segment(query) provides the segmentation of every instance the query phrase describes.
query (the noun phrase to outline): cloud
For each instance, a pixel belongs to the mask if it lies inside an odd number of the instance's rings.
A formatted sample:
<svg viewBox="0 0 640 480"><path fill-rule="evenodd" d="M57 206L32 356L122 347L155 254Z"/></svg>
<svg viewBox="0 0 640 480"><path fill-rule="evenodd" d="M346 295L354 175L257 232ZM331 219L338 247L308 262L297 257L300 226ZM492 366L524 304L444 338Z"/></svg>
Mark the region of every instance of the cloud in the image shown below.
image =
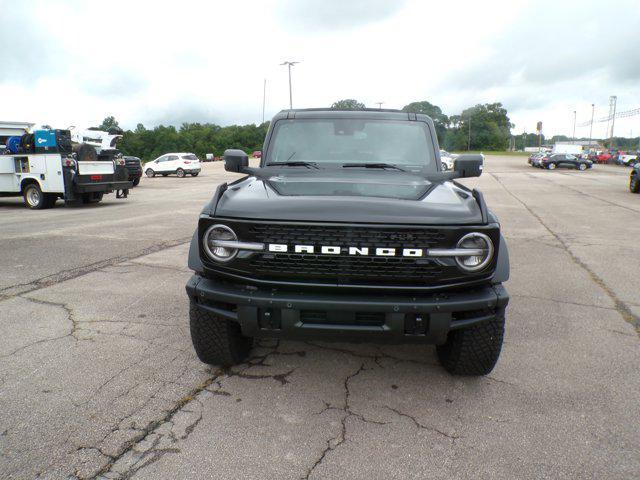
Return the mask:
<svg viewBox="0 0 640 480"><path fill-rule="evenodd" d="M28 2L12 2L10 9L2 11L4 20L0 29L0 83L12 81L21 82L28 82L36 80L45 72L53 73L61 71L64 67L64 57L62 53L62 45L46 24L42 25L37 20L37 8Z"/></svg>
<svg viewBox="0 0 640 480"><path fill-rule="evenodd" d="M618 95L620 110L640 106L640 62L635 61L640 43L636 25L640 24L640 2L616 0L614 5L588 0L509 0L461 0L457 2L428 2L421 0L247 0L232 2L185 0L180 5L144 0L110 0L107 9L103 3L74 0L33 0L29 2L8 1L2 14L8 19L0 30L0 100L3 119L21 119L54 125L94 125L112 114L128 129L141 122L150 127L160 123L179 126L183 122L252 123L261 122L263 83L267 79L265 118L289 106L288 69L279 65L283 60L303 61L293 69L293 105L297 108L327 106L340 98L354 98L372 107L380 100L388 108L399 108L413 101L427 100L441 107L447 115L457 114L472 104L502 101L519 130L543 119L548 129L570 130L573 110L578 110L579 121L590 115L591 103L596 102L596 116L606 115L608 95ZM625 133L636 126L619 122Z"/></svg>
<svg viewBox="0 0 640 480"><path fill-rule="evenodd" d="M547 0L533 3L522 11L519 19L490 41L485 55L465 63L457 70L443 79L442 84L451 89L471 89L478 91L502 87L518 87L524 97L534 91L543 92L539 99L554 97L554 86L569 81L579 82L606 73L610 82L640 80L640 64L635 60L640 43L637 30L629 27L640 24L640 8L638 3L625 0L614 3L561 2ZM623 23L608 21L625 18Z"/></svg>
<svg viewBox="0 0 640 480"><path fill-rule="evenodd" d="M349 1L341 0L286 0L279 3L276 10L278 18L284 27L303 33L314 34L332 31L353 29L370 23L377 22L387 19L402 10L406 4L406 0L353 0Z"/></svg>
<svg viewBox="0 0 640 480"><path fill-rule="evenodd" d="M125 97L139 94L147 88L150 82L147 78L132 72L106 70L99 72L92 72L82 76L79 82L83 90L88 94L103 97Z"/></svg>

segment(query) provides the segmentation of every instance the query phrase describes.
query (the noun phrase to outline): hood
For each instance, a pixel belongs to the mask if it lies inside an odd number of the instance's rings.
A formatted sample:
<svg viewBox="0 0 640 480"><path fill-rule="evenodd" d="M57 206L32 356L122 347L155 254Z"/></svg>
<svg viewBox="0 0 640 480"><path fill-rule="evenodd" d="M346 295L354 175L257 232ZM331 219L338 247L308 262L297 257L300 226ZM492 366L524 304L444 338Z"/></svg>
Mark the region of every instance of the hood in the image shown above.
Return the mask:
<svg viewBox="0 0 640 480"><path fill-rule="evenodd" d="M250 176L229 186L219 200L214 212L208 212L218 217L286 221L410 224L482 224L481 210L472 194L449 181L433 183L421 176L406 172L383 170L308 170L279 169L272 175L258 177Z"/></svg>

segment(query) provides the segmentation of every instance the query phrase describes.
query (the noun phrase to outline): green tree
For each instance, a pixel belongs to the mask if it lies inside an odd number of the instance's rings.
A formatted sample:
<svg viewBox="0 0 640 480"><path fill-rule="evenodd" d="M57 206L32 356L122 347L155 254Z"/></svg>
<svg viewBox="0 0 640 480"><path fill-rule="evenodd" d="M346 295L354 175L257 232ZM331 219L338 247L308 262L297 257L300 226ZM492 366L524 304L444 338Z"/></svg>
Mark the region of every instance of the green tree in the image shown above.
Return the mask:
<svg viewBox="0 0 640 480"><path fill-rule="evenodd" d="M354 99L345 99L334 102L331 106L331 108L337 110L362 110L366 108L364 104Z"/></svg>
<svg viewBox="0 0 640 480"><path fill-rule="evenodd" d="M117 121L114 116L109 116L104 118L104 119L100 125L96 127L90 127L89 130L93 130L108 131L112 129L120 129L120 127Z"/></svg>
<svg viewBox="0 0 640 480"><path fill-rule="evenodd" d="M447 149L456 150L499 150L507 149L513 126L507 114L507 111L500 102L488 104L480 104L466 109L459 115L450 116L450 121L453 128L446 134L445 145Z"/></svg>
<svg viewBox="0 0 640 480"><path fill-rule="evenodd" d="M441 108L426 101L420 101L418 102L413 102L403 107L402 111L406 112L423 114L427 115L433 119L439 143L443 146L449 122L449 118L442 112Z"/></svg>
<svg viewBox="0 0 640 480"><path fill-rule="evenodd" d="M523 150L527 147L538 147L539 138L537 133L526 133L522 132L524 133L518 135L514 135L515 143L515 150ZM546 140L544 135L541 135L540 142L541 145L544 145Z"/></svg>
<svg viewBox="0 0 640 480"><path fill-rule="evenodd" d="M182 151L191 152L202 158L209 152L219 157L227 148L237 148L242 149L250 153L255 150L261 150L270 123L266 122L260 125L232 125L224 128L214 124L186 123L182 124L178 130L172 126L158 126L152 129L146 129L143 124L138 124L135 130L124 132L119 148L124 154L136 156L146 161L150 160L168 152Z"/></svg>

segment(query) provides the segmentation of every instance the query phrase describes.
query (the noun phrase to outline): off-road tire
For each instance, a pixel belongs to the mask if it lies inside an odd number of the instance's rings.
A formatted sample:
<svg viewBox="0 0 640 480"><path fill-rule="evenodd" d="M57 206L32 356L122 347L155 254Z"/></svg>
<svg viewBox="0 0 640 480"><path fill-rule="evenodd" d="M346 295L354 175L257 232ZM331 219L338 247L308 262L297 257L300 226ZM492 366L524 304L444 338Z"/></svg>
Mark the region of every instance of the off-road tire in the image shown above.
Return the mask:
<svg viewBox="0 0 640 480"><path fill-rule="evenodd" d="M581 171L585 171L587 168L587 164L583 163L580 163L578 167L579 170Z"/></svg>
<svg viewBox="0 0 640 480"><path fill-rule="evenodd" d="M177 177L182 178L184 178L186 175L184 170L180 168L179 167L176 171L176 173Z"/></svg>
<svg viewBox="0 0 640 480"><path fill-rule="evenodd" d="M503 313L495 319L466 329L450 331L446 344L437 347L437 355L442 366L451 374L474 376L487 375L492 371L499 357L503 343L505 319Z"/></svg>
<svg viewBox="0 0 640 480"><path fill-rule="evenodd" d="M192 300L190 307L190 329L193 346L198 357L203 363L227 367L241 363L247 358L252 346L252 338L243 336L238 323L217 316L211 313L198 309Z"/></svg>
<svg viewBox="0 0 640 480"><path fill-rule="evenodd" d="M152 169L150 168L146 170L145 173L147 177L152 178L155 176L155 171Z"/></svg>
<svg viewBox="0 0 640 480"><path fill-rule="evenodd" d="M99 160L97 152L95 148L91 145L83 143L75 147L74 150L76 154L77 161L97 161Z"/></svg>
<svg viewBox="0 0 640 480"><path fill-rule="evenodd" d="M140 178L142 177L138 177L133 180L133 185L134 187L139 185L140 181Z"/></svg>
<svg viewBox="0 0 640 480"><path fill-rule="evenodd" d="M630 178L629 187L630 192L633 193L640 193L640 179L635 176Z"/></svg>
<svg viewBox="0 0 640 480"><path fill-rule="evenodd" d="M547 169L549 170L553 170L557 168L557 165L554 163L550 163L549 165L548 163Z"/></svg>

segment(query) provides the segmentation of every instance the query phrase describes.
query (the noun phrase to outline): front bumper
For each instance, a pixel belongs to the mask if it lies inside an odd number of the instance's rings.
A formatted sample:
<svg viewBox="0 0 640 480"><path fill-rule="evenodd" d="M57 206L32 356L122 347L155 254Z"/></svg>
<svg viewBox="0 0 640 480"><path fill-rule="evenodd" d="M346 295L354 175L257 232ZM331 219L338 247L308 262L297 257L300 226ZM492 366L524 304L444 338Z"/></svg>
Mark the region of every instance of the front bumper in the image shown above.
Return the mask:
<svg viewBox="0 0 640 480"><path fill-rule="evenodd" d="M104 182L84 183L80 183L75 185L75 190L79 193L104 192L107 193L116 190L132 189L133 183L130 181L113 181L111 182Z"/></svg>
<svg viewBox="0 0 640 480"><path fill-rule="evenodd" d="M488 285L464 291L441 292L423 295L403 294L388 295L382 290L376 293L310 292L257 288L253 286L233 284L223 281L192 275L186 286L188 295L197 308L239 323L244 336L265 337L396 343L427 343L440 344L445 343L448 331L468 327L503 316L509 299L506 289L501 285Z"/></svg>

